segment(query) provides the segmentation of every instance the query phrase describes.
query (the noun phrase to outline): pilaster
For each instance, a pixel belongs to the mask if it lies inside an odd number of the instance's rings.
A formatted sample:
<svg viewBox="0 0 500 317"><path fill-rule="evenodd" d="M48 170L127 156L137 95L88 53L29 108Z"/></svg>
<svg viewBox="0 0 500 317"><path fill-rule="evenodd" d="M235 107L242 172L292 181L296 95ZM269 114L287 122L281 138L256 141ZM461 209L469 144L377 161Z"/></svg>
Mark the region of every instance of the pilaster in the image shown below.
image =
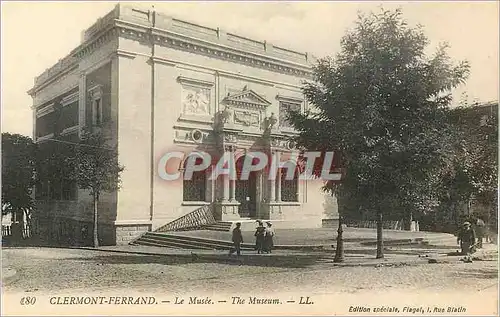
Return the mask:
<svg viewBox="0 0 500 317"><path fill-rule="evenodd" d="M85 72L81 72L80 74L79 83L79 136L81 137L82 131L84 127L85 129L86 123L86 76Z"/></svg>

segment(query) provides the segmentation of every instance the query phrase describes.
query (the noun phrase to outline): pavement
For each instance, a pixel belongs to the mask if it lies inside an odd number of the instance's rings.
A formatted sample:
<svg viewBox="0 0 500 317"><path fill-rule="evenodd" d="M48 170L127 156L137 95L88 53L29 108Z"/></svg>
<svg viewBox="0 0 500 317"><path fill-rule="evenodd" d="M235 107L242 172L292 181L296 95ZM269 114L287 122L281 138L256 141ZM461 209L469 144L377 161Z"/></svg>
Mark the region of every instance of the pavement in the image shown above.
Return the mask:
<svg viewBox="0 0 500 317"><path fill-rule="evenodd" d="M14 268L8 267L2 267L2 283L3 283L10 280L15 276L17 272Z"/></svg>
<svg viewBox="0 0 500 317"><path fill-rule="evenodd" d="M335 244L337 236L337 232L331 228L317 228L313 229L275 229L274 245L330 245ZM390 230L388 229L383 231L384 242L386 245L393 244L416 242L424 240L429 242L456 241L456 237L450 234L445 233L427 232L414 232L398 230ZM358 228L344 227L343 237L344 243L369 244L376 244L376 230L368 228ZM197 230L186 231L168 232L167 234L182 236L188 236L214 240L223 241L231 241L232 233L223 231ZM254 232L242 231L244 241L255 241Z"/></svg>
<svg viewBox="0 0 500 317"><path fill-rule="evenodd" d="M381 259L375 259L376 250L372 247L359 247L356 249L345 250L344 257L344 261L340 263L334 263L333 258L334 260L335 250L309 252L301 251L277 250L270 254L258 254L254 251L242 251L242 255L238 257L235 255L229 256L226 250L194 250L135 245L122 245L120 246L105 246L97 248L87 247L77 248L98 251L142 255L190 258L194 262L198 261L233 262L243 261L247 264L254 263L271 262L275 261L280 262L287 259L292 259L298 262L308 259L308 263L314 262L315 264L328 263L333 263L337 266L348 266L413 265L429 263L446 263L459 261L463 257L456 253L456 248L449 247L445 248L440 247L432 248L425 245L421 248L414 246L407 248L392 247L386 248L384 252L385 256ZM484 244L483 247L473 254L473 260L477 261L490 260L497 257L498 253L498 246L491 244Z"/></svg>
<svg viewBox="0 0 500 317"><path fill-rule="evenodd" d="M123 290L129 292L136 291L151 294L192 294L200 290L217 293L237 294L244 292L259 294L266 290L273 293L294 292L302 294L321 293L328 294L339 293L356 295L360 292L370 293L394 290L411 294L432 292L441 294L444 290L464 292L487 289L496 290L498 273L496 257L489 260L475 261L471 264L460 261L458 256L450 256L447 263L430 264L426 258L416 256L386 255L385 259L378 260L373 257L346 256L343 263L333 263L333 255L318 257L318 254L278 253L270 255L247 254L239 259L217 252L213 254L224 261L213 261L195 253L162 251L162 255L141 255L130 253L130 249L119 253L101 249L95 250L52 248L10 248L2 250L3 264L6 268L16 268L19 277L5 285L8 292L29 292L33 294L94 292ZM150 247L147 252L154 253ZM486 249L485 254L492 252Z"/></svg>

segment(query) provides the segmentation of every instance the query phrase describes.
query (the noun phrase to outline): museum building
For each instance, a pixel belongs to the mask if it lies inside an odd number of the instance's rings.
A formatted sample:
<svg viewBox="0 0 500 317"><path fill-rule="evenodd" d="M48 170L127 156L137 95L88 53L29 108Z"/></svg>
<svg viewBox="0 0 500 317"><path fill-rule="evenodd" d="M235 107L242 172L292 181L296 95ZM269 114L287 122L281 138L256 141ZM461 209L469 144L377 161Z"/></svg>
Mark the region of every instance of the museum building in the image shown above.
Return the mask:
<svg viewBox="0 0 500 317"><path fill-rule="evenodd" d="M323 183L320 179L299 180L298 174L292 179L285 179L287 167L278 169L276 179L269 179L263 171L252 172L247 180L233 179L223 176L213 180L209 176L210 170L195 172L190 180L166 181L160 177L158 162L169 151L183 151L186 157L178 162L178 171L184 171L187 157L203 151L217 158L229 152L235 158L231 162L237 169L251 153L257 151L288 158L296 149L291 139L295 133L285 116L290 109L305 111L309 108L300 89L302 82L311 78L311 56L269 43L170 17L159 12L118 4L115 8L82 33L81 44L56 64L35 78L34 86L29 92L33 99L33 138L40 145L55 142L77 142L84 128L103 133L117 149L119 162L125 169L121 176L121 190L104 194L99 202L99 227L101 244L126 244L145 232L158 230L179 219L189 218L195 223L208 215L217 221L228 222L242 221L246 230L253 229L256 219L272 220L276 228L312 228L321 226L324 219L337 218L336 200L320 191ZM43 184L35 190L37 210L34 214L34 226L38 234L48 239L77 244L82 242L81 232L92 232L92 197L73 182L62 181L57 184Z"/></svg>

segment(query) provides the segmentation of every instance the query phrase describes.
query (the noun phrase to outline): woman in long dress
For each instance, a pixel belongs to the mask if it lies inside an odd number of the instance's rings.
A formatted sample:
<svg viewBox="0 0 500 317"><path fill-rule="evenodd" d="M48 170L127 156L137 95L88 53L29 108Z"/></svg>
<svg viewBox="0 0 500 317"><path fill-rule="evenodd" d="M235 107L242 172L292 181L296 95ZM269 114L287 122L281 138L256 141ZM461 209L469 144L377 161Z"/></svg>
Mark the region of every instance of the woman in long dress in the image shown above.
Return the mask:
<svg viewBox="0 0 500 317"><path fill-rule="evenodd" d="M272 249L274 246L273 238L275 234L274 230L272 227L272 223L268 221L267 223L266 221L267 227L265 230L264 245L264 251L267 253L271 253Z"/></svg>
<svg viewBox="0 0 500 317"><path fill-rule="evenodd" d="M265 228L263 225L262 221L257 221L258 225L258 227L257 227L254 235L256 238L256 249L258 253L259 254L263 252L265 235Z"/></svg>

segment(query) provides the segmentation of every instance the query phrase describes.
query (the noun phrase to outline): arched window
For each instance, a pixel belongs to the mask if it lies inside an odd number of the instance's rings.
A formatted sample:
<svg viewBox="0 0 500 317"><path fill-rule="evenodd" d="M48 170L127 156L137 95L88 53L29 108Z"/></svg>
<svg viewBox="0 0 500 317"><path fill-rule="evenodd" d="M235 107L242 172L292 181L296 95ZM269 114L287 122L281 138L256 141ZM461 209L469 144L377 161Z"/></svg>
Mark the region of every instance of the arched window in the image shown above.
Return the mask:
<svg viewBox="0 0 500 317"><path fill-rule="evenodd" d="M288 168L281 168L281 201L286 202L298 202L298 196L299 185L298 187L299 175L300 175L299 170L295 164L290 163L286 166L294 169L294 176L291 180L287 178Z"/></svg>
<svg viewBox="0 0 500 317"><path fill-rule="evenodd" d="M199 201L197 202L205 201L206 185L207 175L205 170L200 171L194 171L192 175L191 179L183 179L183 201ZM197 157L195 165L198 165L202 163L202 158ZM183 167L185 172L186 167L188 160L186 157Z"/></svg>

